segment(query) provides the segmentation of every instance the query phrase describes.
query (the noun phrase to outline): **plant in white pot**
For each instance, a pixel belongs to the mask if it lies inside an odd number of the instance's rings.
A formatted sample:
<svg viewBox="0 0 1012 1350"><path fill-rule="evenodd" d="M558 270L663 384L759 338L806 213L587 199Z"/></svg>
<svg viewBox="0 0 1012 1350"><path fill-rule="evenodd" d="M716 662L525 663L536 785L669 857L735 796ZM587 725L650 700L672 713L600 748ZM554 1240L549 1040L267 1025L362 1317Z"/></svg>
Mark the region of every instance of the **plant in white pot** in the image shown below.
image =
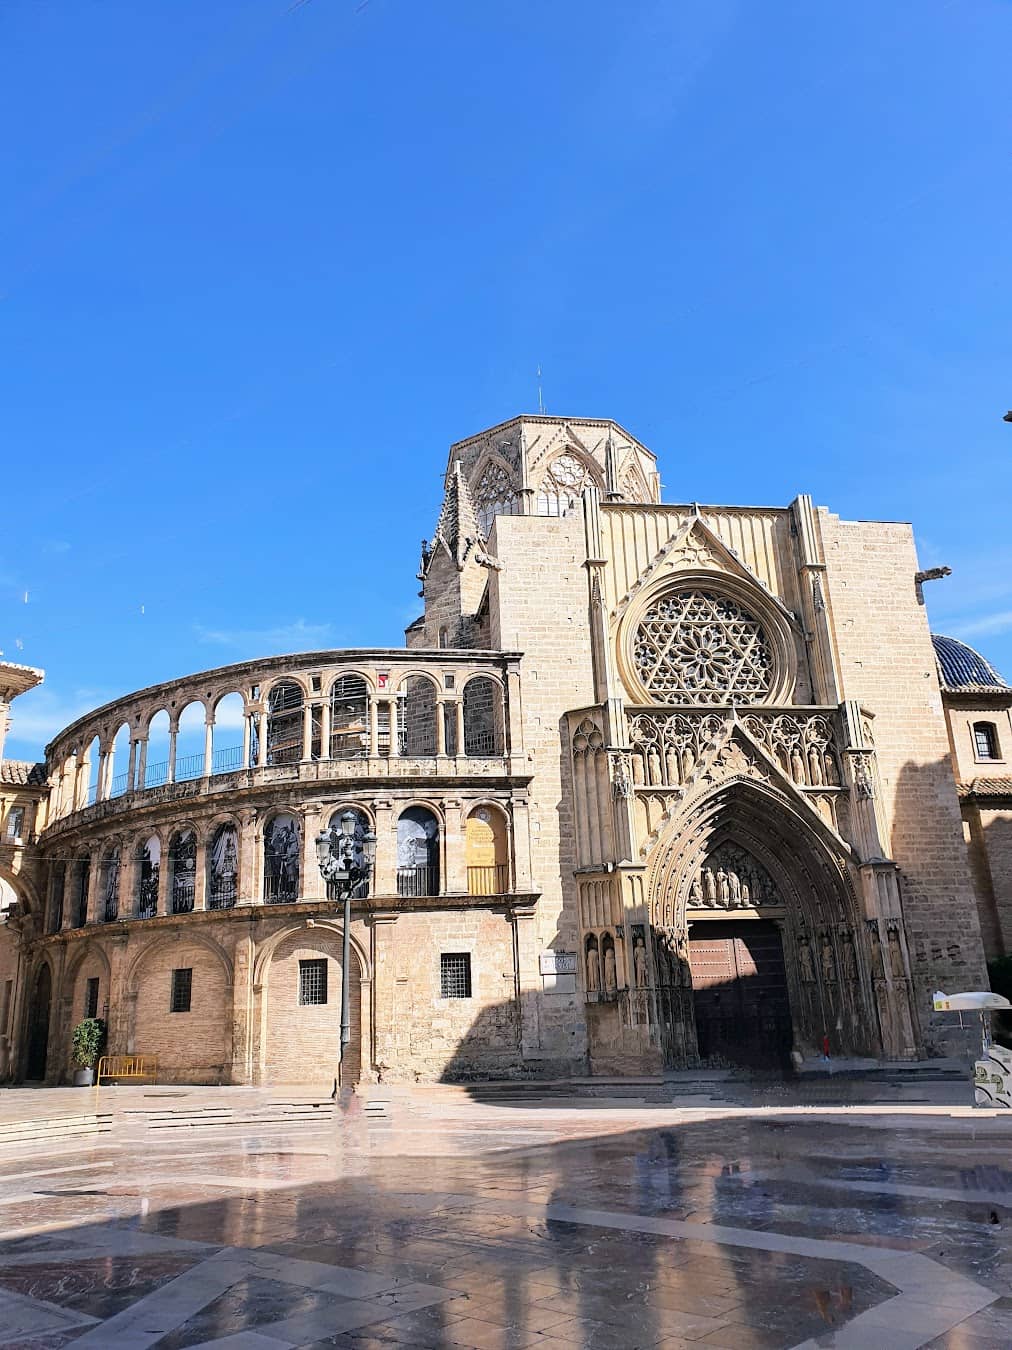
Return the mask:
<svg viewBox="0 0 1012 1350"><path fill-rule="evenodd" d="M75 1086L90 1086L94 1083L95 1066L103 1050L106 1034L106 1028L104 1020L100 1018L86 1018L76 1025L72 1034L72 1061L76 1067L73 1080Z"/></svg>

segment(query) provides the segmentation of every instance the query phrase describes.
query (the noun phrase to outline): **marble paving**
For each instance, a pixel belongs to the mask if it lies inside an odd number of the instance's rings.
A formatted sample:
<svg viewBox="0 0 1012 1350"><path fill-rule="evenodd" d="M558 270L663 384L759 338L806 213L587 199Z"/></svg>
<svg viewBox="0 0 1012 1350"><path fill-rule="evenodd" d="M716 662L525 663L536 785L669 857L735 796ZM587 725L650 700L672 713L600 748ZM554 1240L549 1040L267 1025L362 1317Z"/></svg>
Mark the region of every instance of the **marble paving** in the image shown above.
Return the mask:
<svg viewBox="0 0 1012 1350"><path fill-rule="evenodd" d="M385 1120L366 1120L354 1108L325 1132L260 1135L239 1129L148 1140L114 1131L72 1148L46 1144L21 1157L0 1157L0 1346L13 1350L269 1350L402 1347L473 1350L693 1348L870 1347L874 1350L995 1350L1012 1344L1012 1120L926 1104L889 1111L755 1105L642 1108L559 1101L496 1105L433 1097L393 1102ZM27 1110L17 1093L4 1092L0 1109Z"/></svg>

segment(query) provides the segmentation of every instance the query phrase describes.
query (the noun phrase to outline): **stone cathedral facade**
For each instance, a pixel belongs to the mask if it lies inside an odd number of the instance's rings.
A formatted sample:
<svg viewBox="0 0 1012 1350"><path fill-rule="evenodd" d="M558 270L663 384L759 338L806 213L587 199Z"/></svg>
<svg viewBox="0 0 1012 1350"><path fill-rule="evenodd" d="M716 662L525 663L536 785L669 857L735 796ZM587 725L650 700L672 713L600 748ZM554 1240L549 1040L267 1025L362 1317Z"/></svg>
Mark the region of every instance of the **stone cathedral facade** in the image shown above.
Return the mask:
<svg viewBox="0 0 1012 1350"><path fill-rule="evenodd" d="M155 1053L166 1080L252 1083L327 1082L336 1067L342 931L316 867L315 834L348 810L378 837L375 871L352 905L352 1079L398 1081L583 1073L635 1074L703 1063L777 1068L820 1053L906 1060L946 1050L951 1030L931 1013L932 991L987 987L984 952L939 680L909 525L842 520L804 496L774 508L662 503L655 455L614 421L524 416L451 446L442 511L419 564L424 608L401 649L357 649L268 658L169 681L107 704L57 735L33 775L32 817L0 866L17 899L0 960L25 972L4 1006L9 1074L65 1081L70 1027L88 1012L107 1018L110 1051ZM196 715L203 735L195 753L181 754L182 728Z"/></svg>

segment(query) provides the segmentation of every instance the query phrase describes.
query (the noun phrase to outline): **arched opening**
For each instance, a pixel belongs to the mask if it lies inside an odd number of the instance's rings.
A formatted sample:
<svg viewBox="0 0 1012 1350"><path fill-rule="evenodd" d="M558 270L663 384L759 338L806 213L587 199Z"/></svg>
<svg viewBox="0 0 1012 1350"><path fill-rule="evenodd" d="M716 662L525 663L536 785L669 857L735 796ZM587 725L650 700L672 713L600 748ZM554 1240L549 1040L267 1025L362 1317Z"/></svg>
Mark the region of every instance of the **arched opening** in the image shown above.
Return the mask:
<svg viewBox="0 0 1012 1350"><path fill-rule="evenodd" d="M29 1009L27 1047L26 1078L31 1081L44 1081L47 1073L49 1036L52 994L52 978L48 964L43 962L33 983Z"/></svg>
<svg viewBox="0 0 1012 1350"><path fill-rule="evenodd" d="M871 962L868 931L846 876L846 865L820 834L821 827L768 787L738 780L720 786L695 804L672 831L651 871L651 909L661 1031L669 1063L692 1061L774 1068L783 1066L793 1051L807 1057L819 1054L826 1035L833 1055L881 1054L879 1021L870 974Z"/></svg>
<svg viewBox="0 0 1012 1350"><path fill-rule="evenodd" d="M132 790L133 785L130 780L129 766L130 744L130 735L129 726L125 723L118 729L111 748L112 759L107 765L107 781L105 796L110 798L122 795Z"/></svg>
<svg viewBox="0 0 1012 1350"><path fill-rule="evenodd" d="M501 757L504 753L503 742L502 692L498 682L488 677L480 676L468 681L463 691L464 747L465 756L479 758Z"/></svg>
<svg viewBox="0 0 1012 1350"><path fill-rule="evenodd" d="M212 758L211 771L213 775L236 771L249 766L243 762L244 735L246 718L244 701L240 693L229 693L215 703L212 733Z"/></svg>
<svg viewBox="0 0 1012 1350"><path fill-rule="evenodd" d="M509 892L509 864L506 822L500 812L487 806L479 806L468 814L465 829L465 846L468 892L472 895L493 895Z"/></svg>
<svg viewBox="0 0 1012 1350"><path fill-rule="evenodd" d="M436 689L432 680L422 675L412 675L406 680L399 695L399 712L401 727L400 754L411 757L434 756L436 752Z"/></svg>
<svg viewBox="0 0 1012 1350"><path fill-rule="evenodd" d="M300 896L300 831L298 822L293 814L281 812L273 816L265 826L263 840L264 874L264 901L270 904L295 902Z"/></svg>
<svg viewBox="0 0 1012 1350"><path fill-rule="evenodd" d="M50 901L47 928L47 932L52 933L58 932L62 928L65 913L67 874L67 864L63 861L56 861L51 863L49 868L50 884Z"/></svg>
<svg viewBox="0 0 1012 1350"><path fill-rule="evenodd" d="M267 1083L316 1082L328 1085L337 1077L340 1054L341 965L341 934L318 925L312 930L303 929L282 939L273 952L263 978L261 997L266 998L264 1076ZM358 954L352 946L349 977L350 1040L343 1065L342 1079L345 1086L357 1082L361 1076L362 1042L362 969ZM293 1054L293 1045L298 1045L298 1054Z"/></svg>
<svg viewBox="0 0 1012 1350"><path fill-rule="evenodd" d="M162 709L153 715L148 725L143 751L143 768L138 765L138 781L143 788L159 787L168 781L168 771L170 720L168 710Z"/></svg>
<svg viewBox="0 0 1012 1350"><path fill-rule="evenodd" d="M297 763L302 759L303 743L303 692L300 686L292 681L284 681L272 688L268 696L267 765L272 766Z"/></svg>
<svg viewBox="0 0 1012 1350"><path fill-rule="evenodd" d="M436 896L440 894L439 839L439 823L434 813L426 807L410 806L402 813L397 822L397 894L406 897Z"/></svg>
<svg viewBox="0 0 1012 1350"><path fill-rule="evenodd" d="M370 744L368 685L364 678L354 672L337 677L331 689L330 700L331 719L330 744L330 757L334 759L350 759L368 757Z"/></svg>
<svg viewBox="0 0 1012 1350"><path fill-rule="evenodd" d="M996 724L992 722L979 721L974 723L972 728L975 754L975 760L982 761L1001 760Z"/></svg>
<svg viewBox="0 0 1012 1350"><path fill-rule="evenodd" d="M91 742L86 752L85 763L85 770L87 774L87 790L84 804L89 806L95 804L98 799L99 785L99 777L101 765L101 754L99 737L96 735Z"/></svg>
<svg viewBox="0 0 1012 1350"><path fill-rule="evenodd" d="M74 875L74 886L72 922L75 927L84 927L87 922L87 914L91 875L91 856L85 855L72 864Z"/></svg>
<svg viewBox="0 0 1012 1350"><path fill-rule="evenodd" d="M116 920L119 914L120 894L121 853L119 845L113 845L107 850L102 859L100 871L100 914L103 921L108 922Z"/></svg>
<svg viewBox="0 0 1012 1350"><path fill-rule="evenodd" d="M161 842L158 836L152 835L142 844L137 861L137 878L136 913L138 918L153 918L157 912L161 856Z"/></svg>
<svg viewBox="0 0 1012 1350"><path fill-rule="evenodd" d="M364 868L366 860L364 846L365 835L372 827L368 816L360 808L344 807L335 811L331 816L328 823L328 829L342 832L342 817L350 813L355 817L354 842L354 862L357 867ZM370 882L368 872L365 877L352 891L352 898L366 898L370 892Z"/></svg>
<svg viewBox="0 0 1012 1350"><path fill-rule="evenodd" d="M238 899L239 850L238 832L234 824L227 822L217 827L207 854L207 909L232 908Z"/></svg>
<svg viewBox="0 0 1012 1350"><path fill-rule="evenodd" d="M169 867L170 909L173 914L187 913L193 911L195 898L196 858L196 835L191 827L175 832L170 842L169 855Z"/></svg>
<svg viewBox="0 0 1012 1350"><path fill-rule="evenodd" d="M192 701L182 711L179 717L175 753L175 764L174 781L183 782L204 776L205 761L206 711L202 702Z"/></svg>

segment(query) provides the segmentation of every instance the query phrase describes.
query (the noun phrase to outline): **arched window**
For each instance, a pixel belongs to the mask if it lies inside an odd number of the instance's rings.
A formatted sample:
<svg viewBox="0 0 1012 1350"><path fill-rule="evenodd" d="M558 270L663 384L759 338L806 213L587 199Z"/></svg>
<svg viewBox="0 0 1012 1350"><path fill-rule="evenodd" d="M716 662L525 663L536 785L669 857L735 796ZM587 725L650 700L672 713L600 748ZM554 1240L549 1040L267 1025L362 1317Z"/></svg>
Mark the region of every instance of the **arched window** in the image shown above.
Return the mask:
<svg viewBox="0 0 1012 1350"><path fill-rule="evenodd" d="M439 895L439 823L433 812L425 807L411 806L402 813L397 823L397 895L408 897L430 896Z"/></svg>
<svg viewBox="0 0 1012 1350"><path fill-rule="evenodd" d="M595 483L595 479L583 460L572 453L562 453L551 462L543 478L536 499L536 514L544 516L564 516L570 513L579 502L585 487Z"/></svg>
<svg viewBox="0 0 1012 1350"><path fill-rule="evenodd" d="M231 693L220 698L214 707L212 734L212 754L211 773L215 775L238 770L249 766L243 764L243 751L245 708L241 693Z"/></svg>
<svg viewBox="0 0 1012 1350"><path fill-rule="evenodd" d="M177 726L174 781L183 782L203 777L205 770L205 732L207 716L203 702L191 701L180 713Z"/></svg>
<svg viewBox="0 0 1012 1350"><path fill-rule="evenodd" d="M238 893L238 834L235 826L226 822L215 831L207 856L207 909L229 908L235 905Z"/></svg>
<svg viewBox="0 0 1012 1350"><path fill-rule="evenodd" d="M148 788L164 785L167 781L168 767L170 721L168 711L163 709L156 713L150 720L147 731L143 780L140 786ZM140 778L140 767L137 774Z"/></svg>
<svg viewBox="0 0 1012 1350"><path fill-rule="evenodd" d="M465 830L465 847L467 870L468 893L472 895L494 895L509 891L508 845L505 821L500 812L485 806L479 806L468 815Z"/></svg>
<svg viewBox="0 0 1012 1350"><path fill-rule="evenodd" d="M464 756L480 758L498 757L503 754L502 717L502 692L497 682L487 677L477 677L468 681L463 691L464 739Z"/></svg>
<svg viewBox="0 0 1012 1350"><path fill-rule="evenodd" d="M129 770L130 733L128 724L124 723L118 729L111 748L112 759L107 768L107 782L104 796L109 798L120 796L131 790Z"/></svg>
<svg viewBox="0 0 1012 1350"><path fill-rule="evenodd" d="M268 903L289 903L298 899L300 891L300 840L298 824L294 816L288 813L281 813L271 818L264 829L264 900Z"/></svg>
<svg viewBox="0 0 1012 1350"><path fill-rule="evenodd" d="M175 914L191 912L194 907L196 864L196 837L193 829L185 829L176 832L172 838L169 850L170 882L170 900L171 912Z"/></svg>
<svg viewBox="0 0 1012 1350"><path fill-rule="evenodd" d="M56 862L51 865L51 900L49 933L59 932L63 926L67 864L63 862Z"/></svg>
<svg viewBox="0 0 1012 1350"><path fill-rule="evenodd" d="M340 676L333 684L330 697L331 713L330 757L334 759L350 759L368 757L370 740L368 687L364 677L353 673Z"/></svg>
<svg viewBox="0 0 1012 1350"><path fill-rule="evenodd" d="M98 800L99 774L101 760L100 743L97 734L93 739L86 753L85 762L87 767L88 785L84 804L90 806Z"/></svg>
<svg viewBox="0 0 1012 1350"><path fill-rule="evenodd" d="M154 917L157 912L161 851L161 844L158 836L152 835L143 843L138 858L136 908L137 917L142 918Z"/></svg>
<svg viewBox="0 0 1012 1350"><path fill-rule="evenodd" d="M356 822L354 834L354 861L356 866L361 867L365 866L364 837L371 828L371 824L364 812L357 808L342 807L332 814L328 823L330 829L342 833L342 817L349 813L354 815ZM365 898L371 893L368 873L365 878L352 889L352 898Z"/></svg>
<svg viewBox="0 0 1012 1350"><path fill-rule="evenodd" d="M88 855L79 860L76 866L76 889L74 899L74 907L73 922L76 927L84 927L87 922L87 911L90 886L91 860Z"/></svg>
<svg viewBox="0 0 1012 1350"><path fill-rule="evenodd" d="M471 492L481 536L487 539L495 516L501 514L510 515L519 513L518 495L510 468L500 461L492 460L485 466Z"/></svg>
<svg viewBox="0 0 1012 1350"><path fill-rule="evenodd" d="M436 690L431 680L423 676L410 676L406 681L399 695L399 718L401 725L400 753L407 756L434 756L436 752Z"/></svg>
<svg viewBox="0 0 1012 1350"><path fill-rule="evenodd" d="M113 846L106 853L102 861L101 888L101 899L102 913L105 921L112 921L118 918L120 877L120 846Z"/></svg>
<svg viewBox="0 0 1012 1350"><path fill-rule="evenodd" d="M995 724L990 722L978 722L973 724L973 732L975 752L977 760L997 760L1001 758L997 732Z"/></svg>
<svg viewBox="0 0 1012 1350"><path fill-rule="evenodd" d="M449 629L445 626L439 627L438 636L438 645L440 649L446 649L449 645Z"/></svg>
<svg viewBox="0 0 1012 1350"><path fill-rule="evenodd" d="M303 695L301 687L293 682L287 681L273 687L268 698L267 765L277 765L297 763L302 759L303 739Z"/></svg>

